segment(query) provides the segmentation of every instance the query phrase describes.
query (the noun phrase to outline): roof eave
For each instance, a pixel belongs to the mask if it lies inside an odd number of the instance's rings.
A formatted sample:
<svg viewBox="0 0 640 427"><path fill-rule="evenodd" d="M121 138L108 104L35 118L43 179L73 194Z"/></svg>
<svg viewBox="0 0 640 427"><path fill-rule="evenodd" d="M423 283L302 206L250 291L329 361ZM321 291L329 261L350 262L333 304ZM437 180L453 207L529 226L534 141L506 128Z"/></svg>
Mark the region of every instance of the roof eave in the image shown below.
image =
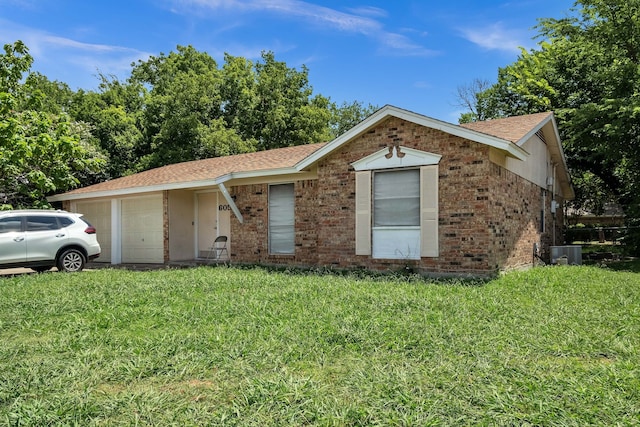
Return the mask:
<svg viewBox="0 0 640 427"><path fill-rule="evenodd" d="M271 177L275 176L300 173L300 171L292 167L279 168L256 171L233 172L211 179L168 184L161 184L146 186L131 187L120 189L78 193L72 194L66 193L50 196L46 199L50 202L57 202L71 200L78 200L90 198L118 197L144 193L148 193L169 190L194 189L216 186L220 184L234 179Z"/></svg>
<svg viewBox="0 0 640 427"><path fill-rule="evenodd" d="M166 184L160 184L156 185L131 187L113 190L108 190L78 193L71 194L67 193L46 197L49 202L56 202L70 200L77 200L91 198L98 198L109 197L126 196L134 194L147 193L169 190L206 187L218 185L219 181L217 178L212 180L205 180L180 183Z"/></svg>
<svg viewBox="0 0 640 427"><path fill-rule="evenodd" d="M575 192L572 186L570 174L569 172L565 154L562 146L557 124L554 114L550 114L549 118L543 121L538 130L543 128L547 123L551 122L553 131L553 135L555 139L555 143L553 149L549 149L557 158L556 164L561 165L562 175L559 180L563 195L566 200L571 200L575 199Z"/></svg>

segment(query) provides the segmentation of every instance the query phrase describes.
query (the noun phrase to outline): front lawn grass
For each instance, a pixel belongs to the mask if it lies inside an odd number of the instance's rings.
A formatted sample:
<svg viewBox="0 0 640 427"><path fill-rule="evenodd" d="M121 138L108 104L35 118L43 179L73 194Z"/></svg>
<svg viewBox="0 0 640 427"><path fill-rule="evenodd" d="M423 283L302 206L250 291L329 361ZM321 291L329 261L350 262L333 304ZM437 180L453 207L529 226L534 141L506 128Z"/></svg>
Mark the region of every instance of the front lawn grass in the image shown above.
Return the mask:
<svg viewBox="0 0 640 427"><path fill-rule="evenodd" d="M488 283L434 282L408 278L375 278L293 273L221 267L139 272L108 269L73 274L49 273L0 278L0 425L76 425L99 426L134 425L239 425L246 426L319 425L339 426L360 425L638 425L640 414L640 275L585 266L540 268L508 274Z"/></svg>

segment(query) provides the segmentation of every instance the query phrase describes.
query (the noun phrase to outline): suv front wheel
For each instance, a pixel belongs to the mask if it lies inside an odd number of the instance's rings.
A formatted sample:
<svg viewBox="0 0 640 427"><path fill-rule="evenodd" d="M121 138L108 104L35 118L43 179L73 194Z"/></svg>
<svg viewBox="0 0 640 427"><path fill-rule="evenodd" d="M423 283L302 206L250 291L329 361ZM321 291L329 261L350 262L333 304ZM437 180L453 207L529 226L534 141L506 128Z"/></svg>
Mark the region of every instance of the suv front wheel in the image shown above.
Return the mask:
<svg viewBox="0 0 640 427"><path fill-rule="evenodd" d="M81 271L84 267L85 263L85 258L83 254L80 250L71 248L63 251L58 258L57 263L57 267L59 271L72 272L77 272Z"/></svg>

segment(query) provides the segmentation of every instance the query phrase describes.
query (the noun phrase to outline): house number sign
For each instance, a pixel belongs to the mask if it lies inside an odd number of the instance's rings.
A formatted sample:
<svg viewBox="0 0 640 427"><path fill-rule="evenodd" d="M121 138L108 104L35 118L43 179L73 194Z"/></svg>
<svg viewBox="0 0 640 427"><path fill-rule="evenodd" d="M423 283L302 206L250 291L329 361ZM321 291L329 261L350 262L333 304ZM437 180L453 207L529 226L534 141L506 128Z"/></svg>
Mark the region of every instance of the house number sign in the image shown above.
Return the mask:
<svg viewBox="0 0 640 427"><path fill-rule="evenodd" d="M231 210L231 209L230 205L226 204L224 205L219 205L219 211L227 211Z"/></svg>

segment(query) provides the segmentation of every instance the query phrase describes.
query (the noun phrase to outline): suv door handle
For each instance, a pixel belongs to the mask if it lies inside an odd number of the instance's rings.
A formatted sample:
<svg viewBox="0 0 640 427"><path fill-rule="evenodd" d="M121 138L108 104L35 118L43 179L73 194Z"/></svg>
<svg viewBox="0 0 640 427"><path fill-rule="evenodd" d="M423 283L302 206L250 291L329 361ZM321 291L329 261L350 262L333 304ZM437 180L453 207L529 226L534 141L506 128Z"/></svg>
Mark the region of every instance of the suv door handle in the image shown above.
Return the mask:
<svg viewBox="0 0 640 427"><path fill-rule="evenodd" d="M58 235L57 233L55 237L60 238L60 237L64 237L65 235L65 233L59 233Z"/></svg>
<svg viewBox="0 0 640 427"><path fill-rule="evenodd" d="M23 236L17 236L19 237L15 237L13 240L16 242L21 242L25 239L24 238Z"/></svg>

